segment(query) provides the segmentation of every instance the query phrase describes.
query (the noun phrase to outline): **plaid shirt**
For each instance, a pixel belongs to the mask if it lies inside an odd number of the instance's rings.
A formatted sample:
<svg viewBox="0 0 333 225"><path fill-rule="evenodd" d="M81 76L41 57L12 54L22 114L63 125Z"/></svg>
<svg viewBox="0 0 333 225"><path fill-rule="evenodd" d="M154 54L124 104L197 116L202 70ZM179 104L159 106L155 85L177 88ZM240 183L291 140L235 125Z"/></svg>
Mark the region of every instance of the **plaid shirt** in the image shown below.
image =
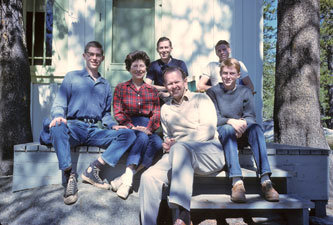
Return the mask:
<svg viewBox="0 0 333 225"><path fill-rule="evenodd" d="M160 124L160 106L158 93L157 89L145 83L144 82L138 91L130 79L129 81L118 84L115 89L113 99L113 103L114 117L120 125L124 125L130 128L134 126L132 123L131 118L133 116L142 116L149 117L149 122L146 128L152 132L159 128Z"/></svg>

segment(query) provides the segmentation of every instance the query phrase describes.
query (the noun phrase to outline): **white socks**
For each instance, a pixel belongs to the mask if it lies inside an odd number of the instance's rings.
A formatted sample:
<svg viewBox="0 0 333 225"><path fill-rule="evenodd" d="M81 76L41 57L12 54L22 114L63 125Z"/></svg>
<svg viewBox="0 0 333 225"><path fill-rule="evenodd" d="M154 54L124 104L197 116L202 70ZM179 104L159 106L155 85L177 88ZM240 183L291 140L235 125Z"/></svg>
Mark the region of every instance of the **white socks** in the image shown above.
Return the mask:
<svg viewBox="0 0 333 225"><path fill-rule="evenodd" d="M265 182L271 181L270 180L270 179L268 175L269 174L266 174L262 176L260 182L262 186Z"/></svg>
<svg viewBox="0 0 333 225"><path fill-rule="evenodd" d="M135 175L135 170L130 169L132 168L126 167L125 173L121 176L121 177L123 184L130 186L132 186L133 179L134 173Z"/></svg>
<svg viewBox="0 0 333 225"><path fill-rule="evenodd" d="M263 183L267 182L271 182L271 181L268 174L263 175L260 179L261 186L262 184L263 186ZM243 179L242 181L241 177L233 177L232 180L232 186L233 186L237 183L241 183L239 182L243 183Z"/></svg>
<svg viewBox="0 0 333 225"><path fill-rule="evenodd" d="M232 180L232 186L233 186L237 183L243 183L243 179L242 181L241 177L233 177Z"/></svg>

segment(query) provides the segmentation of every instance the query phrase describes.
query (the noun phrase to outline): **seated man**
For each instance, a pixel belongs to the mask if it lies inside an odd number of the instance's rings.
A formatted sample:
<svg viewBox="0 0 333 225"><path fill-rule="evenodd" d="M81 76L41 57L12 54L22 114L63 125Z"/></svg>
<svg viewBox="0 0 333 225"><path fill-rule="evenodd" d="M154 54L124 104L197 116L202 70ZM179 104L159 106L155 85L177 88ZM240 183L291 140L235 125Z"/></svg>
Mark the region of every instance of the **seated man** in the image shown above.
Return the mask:
<svg viewBox="0 0 333 225"><path fill-rule="evenodd" d="M231 53L231 50L230 45L227 41L223 40L219 40L215 46L215 52L218 58L219 58L219 62L210 62L204 69L199 81L197 85L197 90L201 92L203 92L215 85L222 82L220 75L220 65L224 60L228 59ZM252 90L253 93L255 93L253 84L248 74L248 70L247 69L243 63L239 61L240 63L241 68L240 75L240 83L243 84Z"/></svg>
<svg viewBox="0 0 333 225"><path fill-rule="evenodd" d="M145 81L146 83L154 86L159 91L159 95L162 101L161 100L161 105L166 101L167 101L170 94L169 94L164 86L163 79L163 72L166 68L171 66L176 67L180 67L185 73L187 77L188 73L186 65L182 60L181 60L173 58L171 55L172 49L173 51L172 43L169 38L165 37L161 37L157 42L157 49L156 49L160 56L160 59L156 60L151 63L147 72L146 80Z"/></svg>
<svg viewBox="0 0 333 225"><path fill-rule="evenodd" d="M221 74L223 82L207 90L207 94L212 100L215 106L217 114L217 128L219 135L219 139L223 147L229 175L232 179L232 189L231 200L234 202L246 202L245 190L242 179L242 174L238 157L238 146L237 142L245 142L249 144L253 153L257 168L257 172L260 177L262 189L264 197L267 201L279 201L279 195L273 187L270 179L271 171L267 156L265 139L262 128L255 122L255 116L253 96L250 89L244 86L236 84L236 80L240 77L240 64L235 58L230 58L221 62Z"/></svg>
<svg viewBox="0 0 333 225"><path fill-rule="evenodd" d="M64 197L64 204L72 204L76 202L78 198L78 191L75 171L72 165L70 147L81 145L97 146L106 148L106 151L88 167L82 175L82 179L100 188L109 189L110 185L103 182L99 176L99 171L106 167L106 165L115 166L120 158L130 147L136 138L134 131L123 126L118 126L112 119L111 114L111 105L112 95L109 83L99 74L98 69L104 59L102 47L100 43L93 41L86 44L83 56L86 65L84 69L80 71L74 71L67 73L61 85L51 110L52 120L49 125L52 142L56 152L59 163L59 169L63 171L66 182ZM97 125L97 121L101 121L103 125L110 129L100 129Z"/></svg>
<svg viewBox="0 0 333 225"><path fill-rule="evenodd" d="M209 97L201 93L193 93L186 90L186 73L179 68L173 67L168 67L164 73L164 82L166 88L173 98L163 105L161 111L161 122L163 130L164 139L163 148L166 153L163 156L157 163L142 174L141 179L139 192L140 200L141 220L143 225L151 225L156 224L161 200L163 187L170 185L170 190L169 199L170 207L178 207L181 213L174 224L190 224L190 203L192 195L192 190L194 173L203 175L207 175L222 169L224 165L224 157L222 151L222 147L217 138L216 125L217 120L214 106Z"/></svg>

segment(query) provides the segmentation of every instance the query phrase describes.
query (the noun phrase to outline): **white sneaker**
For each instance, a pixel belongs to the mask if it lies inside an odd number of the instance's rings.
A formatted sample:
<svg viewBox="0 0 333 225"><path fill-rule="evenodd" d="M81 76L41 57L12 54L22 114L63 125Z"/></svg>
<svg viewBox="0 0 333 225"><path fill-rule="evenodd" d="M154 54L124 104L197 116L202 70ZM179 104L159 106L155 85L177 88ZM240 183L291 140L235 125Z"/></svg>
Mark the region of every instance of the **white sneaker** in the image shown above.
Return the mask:
<svg viewBox="0 0 333 225"><path fill-rule="evenodd" d="M119 188L122 184L122 177L120 176L116 178L110 182L111 186L111 190L115 192L117 192Z"/></svg>
<svg viewBox="0 0 333 225"><path fill-rule="evenodd" d="M128 199L126 198L128 197L131 190L131 186L124 184L123 184L118 188L117 193L117 194L120 198L124 199Z"/></svg>

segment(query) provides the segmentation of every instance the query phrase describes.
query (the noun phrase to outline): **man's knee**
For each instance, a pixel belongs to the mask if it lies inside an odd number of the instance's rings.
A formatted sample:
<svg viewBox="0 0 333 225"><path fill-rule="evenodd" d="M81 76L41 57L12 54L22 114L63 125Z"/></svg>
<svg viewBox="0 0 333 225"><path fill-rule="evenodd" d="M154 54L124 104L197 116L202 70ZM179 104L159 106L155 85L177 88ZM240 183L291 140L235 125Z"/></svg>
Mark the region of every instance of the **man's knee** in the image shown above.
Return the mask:
<svg viewBox="0 0 333 225"><path fill-rule="evenodd" d="M149 138L148 135L143 132L139 131L137 131L135 132L136 136L136 143L138 142L147 143L149 142Z"/></svg>
<svg viewBox="0 0 333 225"><path fill-rule="evenodd" d="M61 124L54 126L50 128L50 133L53 138L55 138L55 137L63 135L63 134L68 132L68 129L66 124L62 123Z"/></svg>
<svg viewBox="0 0 333 225"><path fill-rule="evenodd" d="M253 124L252 124L247 128L249 133L263 133L263 129L262 128L259 124L255 123Z"/></svg>
<svg viewBox="0 0 333 225"><path fill-rule="evenodd" d="M219 138L220 140L223 137L224 138L228 137L232 135L235 135L235 130L231 125L227 124L225 125L220 126L216 129L218 130Z"/></svg>

